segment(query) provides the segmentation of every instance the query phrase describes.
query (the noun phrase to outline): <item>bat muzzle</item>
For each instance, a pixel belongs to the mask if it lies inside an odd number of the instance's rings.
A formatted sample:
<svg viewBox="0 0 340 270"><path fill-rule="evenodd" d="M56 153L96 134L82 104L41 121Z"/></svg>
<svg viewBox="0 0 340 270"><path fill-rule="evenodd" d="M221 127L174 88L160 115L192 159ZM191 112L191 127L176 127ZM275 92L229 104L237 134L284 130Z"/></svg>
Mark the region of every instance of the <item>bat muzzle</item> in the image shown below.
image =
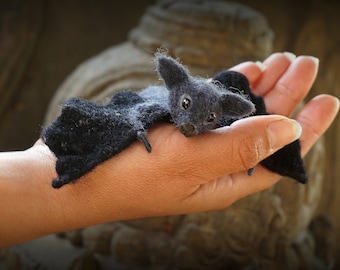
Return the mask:
<svg viewBox="0 0 340 270"><path fill-rule="evenodd" d="M185 123L181 125L180 126L179 128L181 133L187 137L189 137L194 136L198 134L198 132L194 125L193 125L189 123Z"/></svg>

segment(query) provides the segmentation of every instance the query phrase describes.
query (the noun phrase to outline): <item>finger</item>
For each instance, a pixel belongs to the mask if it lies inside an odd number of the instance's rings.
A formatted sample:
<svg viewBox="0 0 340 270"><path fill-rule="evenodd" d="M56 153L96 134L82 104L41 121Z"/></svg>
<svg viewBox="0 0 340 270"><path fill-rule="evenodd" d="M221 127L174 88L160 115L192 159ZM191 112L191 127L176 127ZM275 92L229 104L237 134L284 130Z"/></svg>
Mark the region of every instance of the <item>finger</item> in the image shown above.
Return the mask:
<svg viewBox="0 0 340 270"><path fill-rule="evenodd" d="M259 163L263 159L294 140L300 136L300 126L293 120L277 115L266 115L243 119L234 123L230 127L225 127L200 135L188 138L182 135L173 125L162 125L151 130L148 137L154 149L149 155L141 143L134 144L120 155L120 163L111 164L110 169L114 168L115 174L124 175L125 179L133 179L137 176L146 181L133 182L134 190L139 189L144 196L150 190L157 191L157 197L163 194L172 194L174 198L181 198L185 203L186 207L182 206L183 211L194 211L194 205L198 202L196 198L207 200L206 209L213 209L209 207L218 207L216 203L225 203L220 196L219 202L214 199L208 199L209 191L212 196L216 196L212 192L217 185L222 187L225 192L228 187L228 182L217 179L225 175L241 171L245 171ZM131 159L130 151L134 152L135 159ZM125 188L124 194L128 194L130 190ZM129 181L120 181L126 186ZM249 178L246 173L242 173L243 177ZM230 195L230 198L235 198L235 195ZM199 205L201 210L203 201ZM219 190L219 196L223 195ZM229 195L224 193L225 198ZM209 181L216 178L216 181ZM118 172L123 169L123 173ZM116 183L115 188L118 188Z"/></svg>
<svg viewBox="0 0 340 270"><path fill-rule="evenodd" d="M264 96L274 87L276 83L289 67L295 58L295 55L291 53L274 53L267 58L263 63L263 65L265 68L260 78L256 82L252 83L252 91L257 95Z"/></svg>
<svg viewBox="0 0 340 270"><path fill-rule="evenodd" d="M273 113L288 116L293 112L297 105L297 104L301 102L306 95L310 89L316 77L317 72L318 68L318 59L314 57L306 56L299 56L293 62L282 76L275 84L272 90L268 92L264 95L264 98L268 113Z"/></svg>
<svg viewBox="0 0 340 270"><path fill-rule="evenodd" d="M339 110L339 101L337 98L327 95L319 95L310 101L301 111L297 116L297 119L302 127L302 134L300 138L302 153L304 156L313 145L328 128L334 120ZM233 184L232 182L233 192L237 198L240 198L250 194L267 188L271 186L282 177L272 172L259 165L256 168L253 175L249 178L245 177L244 173L239 173L232 176Z"/></svg>
<svg viewBox="0 0 340 270"><path fill-rule="evenodd" d="M150 169L155 168L155 174L162 172L171 172L171 179L186 179L188 185L194 185L201 184L210 180L224 175L247 170L253 167L265 158L287 144L297 139L301 134L300 126L296 121L277 115L269 115L265 116L255 116L250 118L246 118L235 122L230 126L217 129L207 133L188 138L184 136L173 125L162 125L150 130L148 137L153 148L151 153L147 153L141 143L137 143L126 149L120 157L124 165L124 173L127 178L133 178L133 174L143 175L143 173L149 173ZM125 160L129 155L130 150L134 152L134 156L139 157L132 160ZM115 169L119 171L119 167ZM127 169L129 165L131 168Z"/></svg>
<svg viewBox="0 0 340 270"><path fill-rule="evenodd" d="M303 129L303 132L300 139L302 155L305 155L322 134L326 131L334 120L339 110L339 100L332 96L323 94L316 97L311 100L297 115L296 119L301 125Z"/></svg>
<svg viewBox="0 0 340 270"><path fill-rule="evenodd" d="M214 178L220 177L224 175L246 170L253 167L270 154L299 137L300 133L300 126L294 121L281 116L273 115L242 119L234 123L229 127L224 127L198 136L187 138L178 132L167 138L161 138L159 132L157 141L154 142L153 152L148 159L150 161L155 162L155 167L165 167L164 171L172 171L176 168L174 173L183 178L183 175L198 176L193 178L196 183L202 183ZM154 140L151 135L150 140Z"/></svg>
<svg viewBox="0 0 340 270"><path fill-rule="evenodd" d="M261 64L249 61L248 61L237 65L229 69L231 70L239 72L245 75L247 78L250 84L251 84L258 80L263 71L264 66Z"/></svg>

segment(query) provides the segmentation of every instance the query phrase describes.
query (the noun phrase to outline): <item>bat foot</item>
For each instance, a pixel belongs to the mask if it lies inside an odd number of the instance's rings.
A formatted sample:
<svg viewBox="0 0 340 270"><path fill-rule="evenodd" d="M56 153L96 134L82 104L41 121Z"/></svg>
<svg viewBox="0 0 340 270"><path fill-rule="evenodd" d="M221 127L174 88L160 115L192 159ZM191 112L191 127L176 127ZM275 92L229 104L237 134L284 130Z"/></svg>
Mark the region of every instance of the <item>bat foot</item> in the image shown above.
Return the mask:
<svg viewBox="0 0 340 270"><path fill-rule="evenodd" d="M137 134L137 139L143 143L148 153L151 153L152 149L151 145L148 140L146 136L147 134L147 132L145 131L138 131Z"/></svg>
<svg viewBox="0 0 340 270"><path fill-rule="evenodd" d="M61 177L53 179L51 185L53 188L58 189L62 187L64 185L69 183L70 182L72 181L68 178L64 177Z"/></svg>
<svg viewBox="0 0 340 270"><path fill-rule="evenodd" d="M255 168L254 167L249 169L248 170L247 172L248 176L252 176L252 175L254 172Z"/></svg>

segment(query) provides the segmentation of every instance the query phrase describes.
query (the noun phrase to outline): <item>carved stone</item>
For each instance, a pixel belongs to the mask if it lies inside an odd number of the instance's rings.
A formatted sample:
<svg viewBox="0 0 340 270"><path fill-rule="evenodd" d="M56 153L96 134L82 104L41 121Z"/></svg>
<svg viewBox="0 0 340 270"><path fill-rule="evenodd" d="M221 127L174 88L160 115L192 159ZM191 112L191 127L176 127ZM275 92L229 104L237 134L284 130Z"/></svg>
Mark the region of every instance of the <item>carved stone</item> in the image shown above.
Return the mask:
<svg viewBox="0 0 340 270"><path fill-rule="evenodd" d="M99 101L111 96L116 91L127 89L133 89L138 90L150 84L159 82L152 60L152 55L159 47L164 47L174 56L180 58L183 63L189 67L192 74L204 76L210 76L221 70L243 61L264 59L271 51L272 47L273 33L263 16L256 11L243 5L219 0L207 1L159 1L148 9L137 27L131 31L127 42L110 48L80 65L66 80L57 91L49 107L46 118L46 122L52 121L56 116L59 110L58 105L71 96L78 96Z"/></svg>

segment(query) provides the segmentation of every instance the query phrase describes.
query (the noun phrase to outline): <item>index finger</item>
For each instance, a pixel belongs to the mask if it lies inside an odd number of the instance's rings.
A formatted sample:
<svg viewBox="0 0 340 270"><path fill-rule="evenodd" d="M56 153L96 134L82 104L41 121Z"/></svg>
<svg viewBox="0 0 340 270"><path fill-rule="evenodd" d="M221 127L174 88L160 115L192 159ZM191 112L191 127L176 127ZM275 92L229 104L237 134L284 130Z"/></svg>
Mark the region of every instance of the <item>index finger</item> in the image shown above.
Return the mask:
<svg viewBox="0 0 340 270"><path fill-rule="evenodd" d="M318 68L318 59L314 57L310 56L299 56L292 63L283 75L279 79L275 84L271 90L264 95L264 99L268 113L273 114L278 114L288 116L293 112L296 107L306 96L315 80L317 74Z"/></svg>
<svg viewBox="0 0 340 270"><path fill-rule="evenodd" d="M256 82L261 75L263 71L264 66L261 64L250 61L248 61L239 64L229 69L231 70L239 72L246 76L250 84L251 85Z"/></svg>

